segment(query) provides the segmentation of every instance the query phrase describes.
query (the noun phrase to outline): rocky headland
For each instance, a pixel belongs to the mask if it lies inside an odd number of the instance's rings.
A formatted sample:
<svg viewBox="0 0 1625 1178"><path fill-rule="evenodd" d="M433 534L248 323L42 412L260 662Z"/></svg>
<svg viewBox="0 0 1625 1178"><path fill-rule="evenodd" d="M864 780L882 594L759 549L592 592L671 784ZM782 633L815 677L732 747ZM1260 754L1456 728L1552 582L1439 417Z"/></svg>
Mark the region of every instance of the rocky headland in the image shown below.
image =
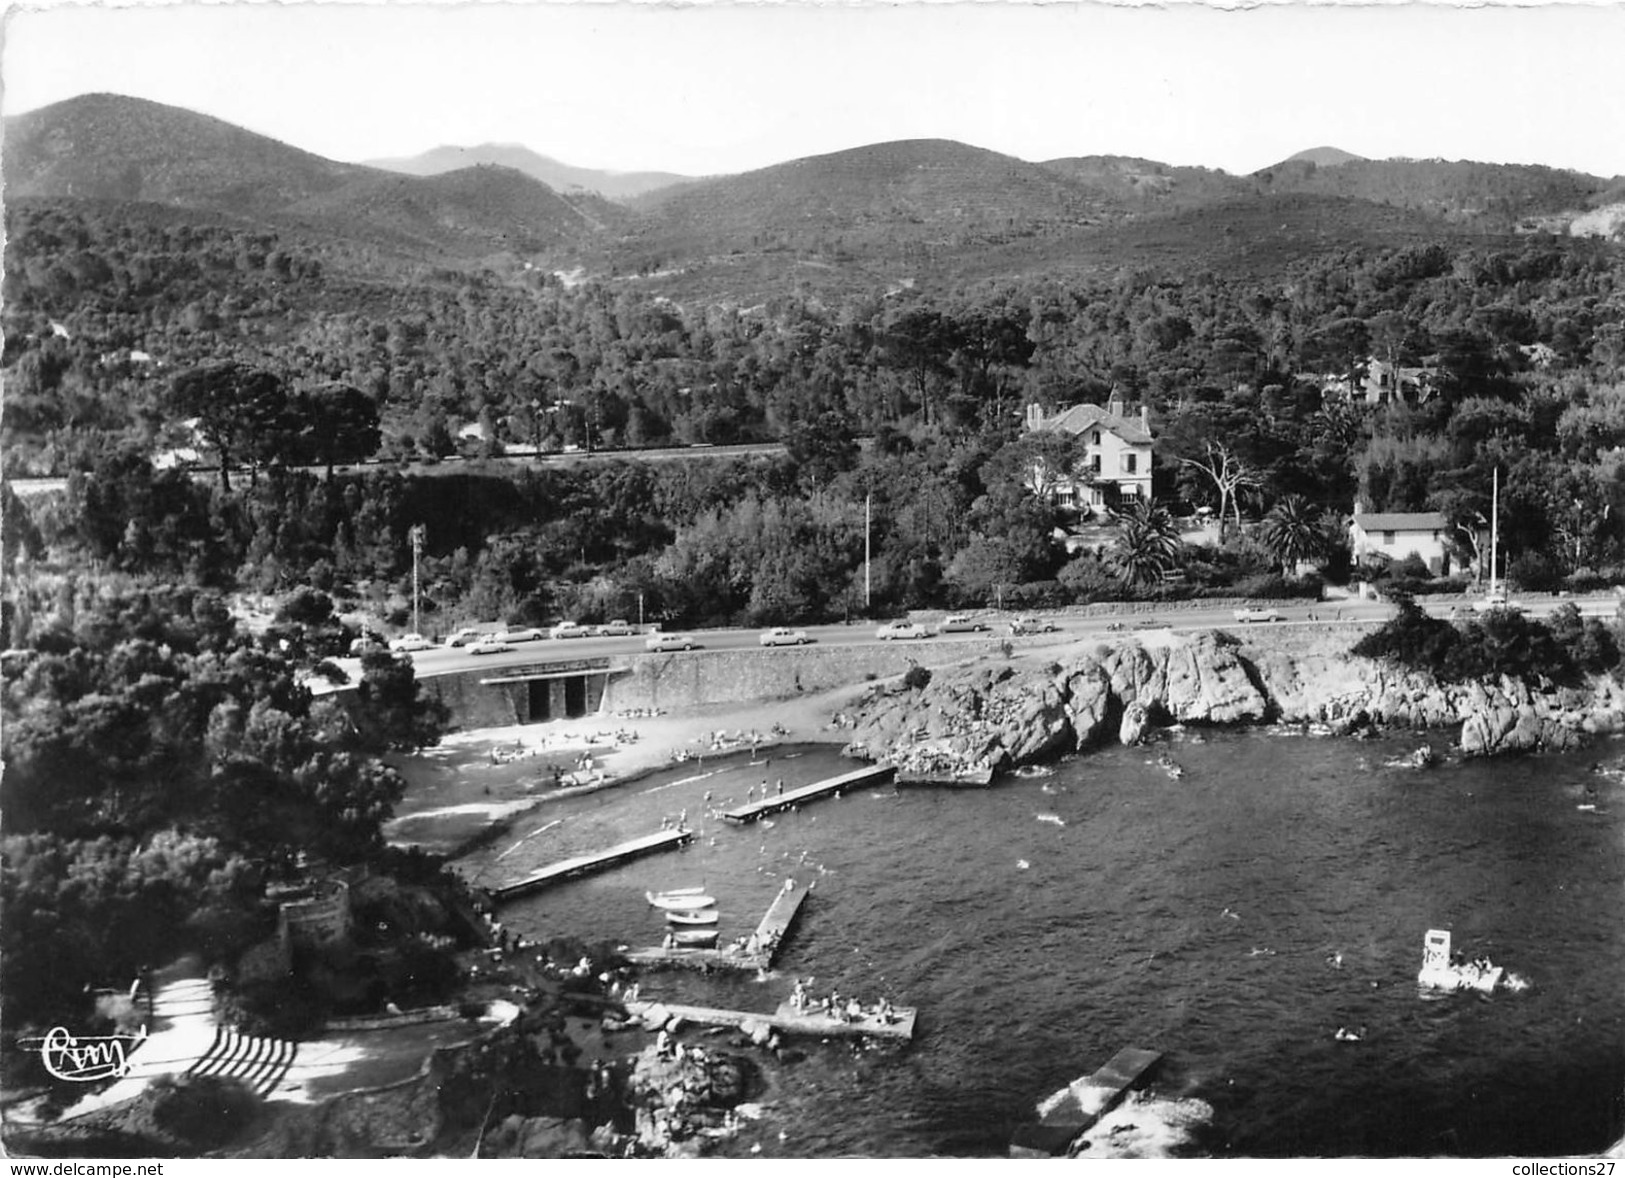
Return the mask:
<svg viewBox="0 0 1625 1178"><path fill-rule="evenodd" d="M1272 629L1239 637L1227 631L1151 632L1106 643L1090 641L1054 648L1052 661L999 659L996 655L934 670L924 687L909 688L900 680L875 684L846 718L850 730L847 754L901 764L922 758L951 759L966 767L1008 768L1109 743L1137 743L1157 726L1180 724L1223 726L1275 723L1313 725L1351 734L1375 728L1457 729L1459 750L1469 756L1574 748L1595 734L1625 731L1625 686L1604 675L1568 688L1503 679L1491 682L1450 683L1347 652L1361 632L1349 626L1309 630Z"/></svg>

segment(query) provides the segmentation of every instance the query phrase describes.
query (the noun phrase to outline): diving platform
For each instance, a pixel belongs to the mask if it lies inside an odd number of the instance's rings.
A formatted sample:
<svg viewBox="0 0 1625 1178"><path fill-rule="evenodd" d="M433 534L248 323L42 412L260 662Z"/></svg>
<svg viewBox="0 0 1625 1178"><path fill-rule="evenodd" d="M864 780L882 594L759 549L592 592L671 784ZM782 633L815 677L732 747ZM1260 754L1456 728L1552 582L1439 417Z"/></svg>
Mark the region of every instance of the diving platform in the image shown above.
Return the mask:
<svg viewBox="0 0 1625 1178"><path fill-rule="evenodd" d="M1052 1095L1039 1105L1039 1122L1018 1126L1011 1143L1010 1154L1014 1157L1058 1156L1066 1152L1073 1142L1120 1102L1129 1090L1139 1085L1163 1057L1160 1051L1125 1047L1103 1067Z"/></svg>
<svg viewBox="0 0 1625 1178"><path fill-rule="evenodd" d="M893 1008L890 1022L866 1010L862 1017L855 1019L831 1016L815 1011L797 1011L790 1002L784 1002L771 1014L679 1005L653 1001L626 1003L628 1014L645 1017L650 1011L701 1025L729 1027L749 1032L757 1025L789 1035L804 1035L824 1038L839 1037L871 1037L910 1041L913 1037L917 1013L914 1008Z"/></svg>
<svg viewBox="0 0 1625 1178"><path fill-rule="evenodd" d="M812 886L787 879L752 934L741 944L731 944L718 948L652 948L629 951L624 955L629 962L644 966L751 972L771 968L784 938L790 931Z"/></svg>
<svg viewBox="0 0 1625 1178"><path fill-rule="evenodd" d="M665 830L600 851L562 861L539 869L513 882L488 889L492 900L498 903L506 902L562 881L609 867L645 855L686 845L693 837L693 832L687 829Z"/></svg>
<svg viewBox="0 0 1625 1178"><path fill-rule="evenodd" d="M722 817L728 822L742 824L797 806L802 803L838 794L844 790L882 781L890 777L895 771L892 765L877 765L864 768L797 788L723 812Z"/></svg>

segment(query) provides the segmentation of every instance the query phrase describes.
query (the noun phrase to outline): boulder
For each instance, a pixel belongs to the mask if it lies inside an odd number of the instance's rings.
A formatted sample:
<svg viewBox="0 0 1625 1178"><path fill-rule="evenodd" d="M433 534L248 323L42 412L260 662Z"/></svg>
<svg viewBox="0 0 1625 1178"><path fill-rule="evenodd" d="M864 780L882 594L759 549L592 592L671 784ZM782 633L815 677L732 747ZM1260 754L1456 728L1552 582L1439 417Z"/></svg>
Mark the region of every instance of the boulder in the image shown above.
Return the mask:
<svg viewBox="0 0 1625 1178"><path fill-rule="evenodd" d="M1138 701L1133 701L1125 707L1119 729L1118 737L1121 744L1131 746L1139 743L1143 740L1150 725L1150 714L1146 706Z"/></svg>

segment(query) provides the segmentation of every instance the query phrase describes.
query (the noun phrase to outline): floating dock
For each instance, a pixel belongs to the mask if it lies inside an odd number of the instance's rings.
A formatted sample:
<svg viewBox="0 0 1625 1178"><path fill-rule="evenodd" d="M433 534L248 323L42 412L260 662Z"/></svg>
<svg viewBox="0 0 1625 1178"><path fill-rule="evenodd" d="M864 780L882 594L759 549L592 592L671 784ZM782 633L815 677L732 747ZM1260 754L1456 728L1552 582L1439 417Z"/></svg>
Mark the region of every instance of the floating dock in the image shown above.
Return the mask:
<svg viewBox="0 0 1625 1178"><path fill-rule="evenodd" d="M853 1021L816 1012L796 1011L788 1001L771 1014L679 1005L653 1001L626 1003L627 1012L642 1018L654 1011L658 1020L663 1015L703 1025L731 1027L748 1031L755 1024L783 1033L823 1037L872 1037L910 1041L913 1036L917 1013L914 1008L894 1008L892 1022L883 1021L878 1015L867 1014Z"/></svg>
<svg viewBox="0 0 1625 1178"><path fill-rule="evenodd" d="M653 948L630 951L624 955L633 964L712 970L759 971L771 967L812 886L787 879L756 929L740 948L730 944L720 948Z"/></svg>
<svg viewBox="0 0 1625 1178"><path fill-rule="evenodd" d="M890 777L895 770L891 765L876 765L807 785L726 811L721 816L728 822L741 824L811 801L839 793L846 789L882 781Z"/></svg>
<svg viewBox="0 0 1625 1178"><path fill-rule="evenodd" d="M1105 1066L1054 1094L1039 1105L1039 1123L1018 1126L1011 1143L1010 1154L1014 1157L1057 1156L1066 1152L1074 1141L1121 1101L1126 1092L1138 1085L1162 1058L1162 1052L1136 1048L1125 1048L1117 1053Z"/></svg>
<svg viewBox="0 0 1625 1178"><path fill-rule="evenodd" d="M565 860L539 869L511 883L489 889L492 900L500 904L570 878L605 868L644 855L685 845L693 839L693 832L686 829L664 831L617 845L606 850Z"/></svg>

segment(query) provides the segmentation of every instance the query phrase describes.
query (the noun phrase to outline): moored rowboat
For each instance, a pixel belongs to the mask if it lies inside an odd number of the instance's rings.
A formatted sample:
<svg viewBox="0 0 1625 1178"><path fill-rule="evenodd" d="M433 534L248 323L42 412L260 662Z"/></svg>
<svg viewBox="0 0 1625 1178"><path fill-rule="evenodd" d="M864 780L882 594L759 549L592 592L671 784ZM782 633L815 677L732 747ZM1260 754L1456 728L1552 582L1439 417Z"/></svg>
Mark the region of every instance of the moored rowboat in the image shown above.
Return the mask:
<svg viewBox="0 0 1625 1178"><path fill-rule="evenodd" d="M707 947L715 945L718 937L716 930L696 930L677 931L669 934L677 945L683 947Z"/></svg>
<svg viewBox="0 0 1625 1178"><path fill-rule="evenodd" d="M675 895L668 893L659 894L646 892L646 897L651 906L668 911L693 911L713 907L715 903L714 897L702 894Z"/></svg>
<svg viewBox="0 0 1625 1178"><path fill-rule="evenodd" d="M693 912L667 911L665 915L668 924L675 926L715 926L718 922L718 914L715 908Z"/></svg>

